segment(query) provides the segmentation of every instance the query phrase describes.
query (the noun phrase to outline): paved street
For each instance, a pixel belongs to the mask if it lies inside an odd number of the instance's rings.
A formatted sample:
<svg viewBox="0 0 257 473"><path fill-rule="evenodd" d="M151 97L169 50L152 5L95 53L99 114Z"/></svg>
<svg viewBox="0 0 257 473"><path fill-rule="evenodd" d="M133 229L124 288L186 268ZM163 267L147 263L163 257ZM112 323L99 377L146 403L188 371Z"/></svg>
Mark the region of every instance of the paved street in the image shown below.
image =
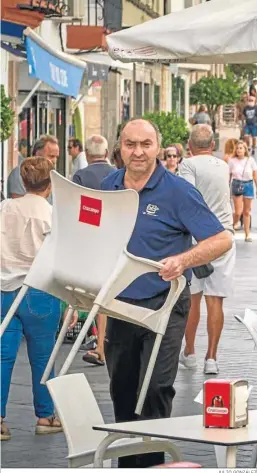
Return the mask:
<svg viewBox="0 0 257 473"><path fill-rule="evenodd" d="M243 315L244 309L248 307L257 311L257 206L255 201L253 220L254 234L254 240L252 244L243 242L243 235L237 233L237 263L234 295L225 304L225 324L219 351L220 377L232 378L243 377L247 378L255 387L251 395L250 408L257 408L257 374L256 369L257 351L253 352L253 344L246 330L234 320L233 314ZM7 421L12 433L12 439L8 442L2 442L2 466L12 468L41 468L66 467L67 463L65 459L67 452L66 444L63 434L44 436L34 436L35 420L32 405L31 382L25 345L22 344L14 372L9 400ZM201 413L201 407L192 401L200 390L205 379L202 370L206 346L206 312L203 304L203 314L197 340L197 353L199 361L199 367L196 373L180 368L177 376L176 385L177 394L174 403L173 416L191 415ZM87 366L81 359L81 353L79 353L73 366L73 372L85 372L93 389L106 422L113 422L112 406L108 390L108 377L105 368ZM181 449L185 459L201 463L205 467L216 467L213 447L183 442L177 442ZM247 467L251 451L251 447L239 449L238 467ZM62 363L69 347L65 345L58 360L58 367Z"/></svg>

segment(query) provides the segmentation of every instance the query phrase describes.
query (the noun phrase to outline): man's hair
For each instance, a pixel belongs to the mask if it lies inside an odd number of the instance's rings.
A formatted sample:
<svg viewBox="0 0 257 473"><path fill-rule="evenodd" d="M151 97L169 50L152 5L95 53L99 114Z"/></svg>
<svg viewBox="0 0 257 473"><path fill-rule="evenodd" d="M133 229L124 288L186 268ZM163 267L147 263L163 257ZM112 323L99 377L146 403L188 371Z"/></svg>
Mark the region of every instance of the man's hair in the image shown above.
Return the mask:
<svg viewBox="0 0 257 473"><path fill-rule="evenodd" d="M26 190L32 192L42 192L46 190L50 183L50 172L54 167L51 161L46 158L42 157L32 157L28 158L22 162L20 169L21 176Z"/></svg>
<svg viewBox="0 0 257 473"><path fill-rule="evenodd" d="M49 135L42 135L34 144L32 151L32 155L35 156L40 151L42 151L47 143L56 144L58 145L58 140L55 136Z"/></svg>
<svg viewBox="0 0 257 473"><path fill-rule="evenodd" d="M194 148L199 149L209 149L213 140L213 132L211 126L206 124L198 124L193 126L190 136L190 140Z"/></svg>
<svg viewBox="0 0 257 473"><path fill-rule="evenodd" d="M119 137L119 141L121 140L121 136L123 131L128 124L135 121L144 121L150 124L154 129L156 133L157 140L159 145L161 146L162 140L162 136L158 127L153 121L149 119L139 118L132 118L126 122L121 126L120 131Z"/></svg>
<svg viewBox="0 0 257 473"><path fill-rule="evenodd" d="M74 147L78 147L80 152L84 151L83 150L83 146L82 143L79 139L75 138L70 138L69 140L69 144L70 144Z"/></svg>
<svg viewBox="0 0 257 473"><path fill-rule="evenodd" d="M105 137L104 137L100 135L92 135L86 140L85 147L86 153L90 156L100 157L105 156L107 151L108 151L108 143Z"/></svg>

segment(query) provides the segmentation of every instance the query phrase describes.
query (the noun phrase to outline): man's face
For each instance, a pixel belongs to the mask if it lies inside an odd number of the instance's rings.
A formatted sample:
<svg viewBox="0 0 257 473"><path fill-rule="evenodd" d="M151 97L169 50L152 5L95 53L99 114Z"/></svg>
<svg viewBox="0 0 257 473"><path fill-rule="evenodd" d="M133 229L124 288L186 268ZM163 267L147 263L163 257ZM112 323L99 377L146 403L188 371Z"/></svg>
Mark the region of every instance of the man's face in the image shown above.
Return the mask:
<svg viewBox="0 0 257 473"><path fill-rule="evenodd" d="M121 140L121 155L125 165L129 171L146 174L155 166L156 158L161 150L157 138L156 131L151 124L143 120L139 119L128 123L122 131Z"/></svg>
<svg viewBox="0 0 257 473"><path fill-rule="evenodd" d="M251 96L250 96L248 100L248 105L252 107L254 107L256 103L256 101L255 97Z"/></svg>
<svg viewBox="0 0 257 473"><path fill-rule="evenodd" d="M68 152L71 157L74 158L78 155L80 151L79 150L78 146L74 146L72 141L70 141L68 145Z"/></svg>
<svg viewBox="0 0 257 473"><path fill-rule="evenodd" d="M59 148L58 144L47 142L44 148L43 147L43 152L42 156L50 160L53 164L54 165L56 165L57 160L59 157Z"/></svg>

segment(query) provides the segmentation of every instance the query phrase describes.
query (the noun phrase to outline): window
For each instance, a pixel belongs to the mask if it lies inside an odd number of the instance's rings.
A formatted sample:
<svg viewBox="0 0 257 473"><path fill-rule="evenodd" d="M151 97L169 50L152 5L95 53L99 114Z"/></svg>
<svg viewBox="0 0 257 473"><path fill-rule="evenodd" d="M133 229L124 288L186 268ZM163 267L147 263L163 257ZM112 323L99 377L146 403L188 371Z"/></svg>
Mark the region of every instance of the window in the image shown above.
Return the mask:
<svg viewBox="0 0 257 473"><path fill-rule="evenodd" d="M140 82L136 82L136 102L135 107L136 117L141 117L142 115L142 83Z"/></svg>
<svg viewBox="0 0 257 473"><path fill-rule="evenodd" d="M144 113L146 113L150 111L150 84L146 84L145 82L144 87Z"/></svg>
<svg viewBox="0 0 257 473"><path fill-rule="evenodd" d="M154 110L155 112L159 112L160 110L160 86L158 85L154 85Z"/></svg>

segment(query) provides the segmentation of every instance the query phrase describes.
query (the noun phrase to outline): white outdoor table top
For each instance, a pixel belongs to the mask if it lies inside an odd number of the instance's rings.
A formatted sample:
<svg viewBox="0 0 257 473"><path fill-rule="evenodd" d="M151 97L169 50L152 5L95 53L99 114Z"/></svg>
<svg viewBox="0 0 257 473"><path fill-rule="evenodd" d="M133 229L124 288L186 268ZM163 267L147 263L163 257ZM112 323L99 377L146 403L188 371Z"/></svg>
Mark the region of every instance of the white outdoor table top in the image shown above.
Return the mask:
<svg viewBox="0 0 257 473"><path fill-rule="evenodd" d="M119 423L98 425L93 427L94 430L99 430L111 433L121 433L133 435L144 436L177 440L182 440L210 444L229 446L234 446L248 444L253 444L257 443L257 410L251 410L249 413L249 423L247 427L230 429L206 428L203 425L203 415L189 416L147 420Z"/></svg>

